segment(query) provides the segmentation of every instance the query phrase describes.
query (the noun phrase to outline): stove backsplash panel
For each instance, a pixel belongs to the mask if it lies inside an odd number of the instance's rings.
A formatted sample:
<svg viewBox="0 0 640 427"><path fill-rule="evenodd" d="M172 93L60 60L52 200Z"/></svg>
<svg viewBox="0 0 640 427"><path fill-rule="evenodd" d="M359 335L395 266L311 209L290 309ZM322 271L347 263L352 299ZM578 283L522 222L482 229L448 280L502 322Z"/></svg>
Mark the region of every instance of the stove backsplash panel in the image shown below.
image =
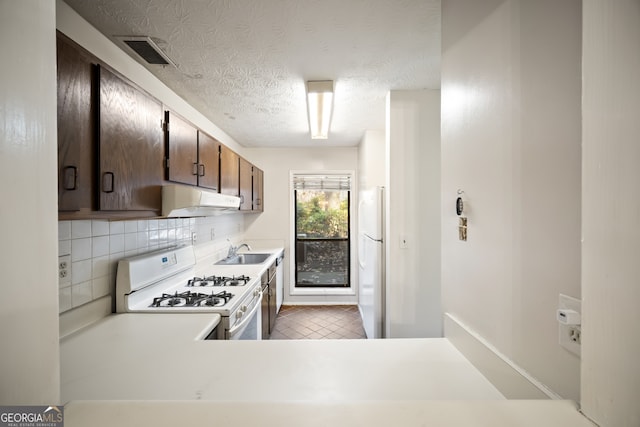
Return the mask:
<svg viewBox="0 0 640 427"><path fill-rule="evenodd" d="M59 312L63 313L108 295L114 296L117 263L120 259L180 244L194 244L199 247L206 245L206 253L214 252L215 258L224 258L229 245L227 238L237 244L244 234L244 216L240 214L227 214L211 217L154 219L120 221L90 220L58 221L59 255L62 269L59 280Z"/></svg>

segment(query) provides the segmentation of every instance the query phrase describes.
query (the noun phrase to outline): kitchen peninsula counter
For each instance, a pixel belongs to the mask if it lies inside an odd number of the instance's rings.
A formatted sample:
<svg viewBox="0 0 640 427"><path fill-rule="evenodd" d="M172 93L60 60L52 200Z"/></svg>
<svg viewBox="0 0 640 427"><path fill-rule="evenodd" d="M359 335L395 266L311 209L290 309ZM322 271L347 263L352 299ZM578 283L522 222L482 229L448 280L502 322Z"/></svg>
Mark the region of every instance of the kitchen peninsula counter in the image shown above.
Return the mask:
<svg viewBox="0 0 640 427"><path fill-rule="evenodd" d="M193 402L177 401L166 402L140 401L83 401L73 402L65 408L65 427L168 427L217 426L240 427L271 427L292 426L301 427L356 426L360 427L419 426L458 427L597 427L579 413L575 403L567 400L510 400L470 401L415 400L411 401L321 402L220 402L198 401Z"/></svg>
<svg viewBox="0 0 640 427"><path fill-rule="evenodd" d="M112 315L61 340L61 392L65 407L65 426L191 426L208 424L238 426L260 425L265 426L294 425L303 426L352 425L383 426L393 425L554 426L592 426L577 410L575 403L568 401L509 401L445 339L224 341L204 341L200 339L220 320L217 314L127 314Z"/></svg>
<svg viewBox="0 0 640 427"><path fill-rule="evenodd" d="M504 399L497 389L485 378L445 339L219 341L201 340L219 320L218 314L125 314L112 315L61 340L61 392L63 403L75 400L201 400L224 401L331 401L453 399Z"/></svg>

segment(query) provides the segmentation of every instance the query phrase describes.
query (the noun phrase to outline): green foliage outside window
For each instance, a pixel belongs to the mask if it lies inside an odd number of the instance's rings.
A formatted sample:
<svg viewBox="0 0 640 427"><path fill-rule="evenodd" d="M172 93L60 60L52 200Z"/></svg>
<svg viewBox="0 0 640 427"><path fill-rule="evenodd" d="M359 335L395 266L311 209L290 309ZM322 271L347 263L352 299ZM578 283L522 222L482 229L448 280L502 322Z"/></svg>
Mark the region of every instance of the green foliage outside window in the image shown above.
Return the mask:
<svg viewBox="0 0 640 427"><path fill-rule="evenodd" d="M297 231L299 239L310 238L348 238L348 191L306 190L299 190L296 195L297 221Z"/></svg>

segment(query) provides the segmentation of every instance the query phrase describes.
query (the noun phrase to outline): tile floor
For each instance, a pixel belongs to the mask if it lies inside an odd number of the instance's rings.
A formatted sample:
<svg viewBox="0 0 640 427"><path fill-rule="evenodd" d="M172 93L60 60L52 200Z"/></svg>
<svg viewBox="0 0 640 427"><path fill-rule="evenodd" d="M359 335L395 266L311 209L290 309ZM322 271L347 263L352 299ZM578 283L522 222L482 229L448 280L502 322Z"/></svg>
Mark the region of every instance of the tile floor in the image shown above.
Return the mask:
<svg viewBox="0 0 640 427"><path fill-rule="evenodd" d="M308 306L293 305L288 307L283 305L276 319L276 323L270 339L365 339L366 337L358 309L356 305Z"/></svg>

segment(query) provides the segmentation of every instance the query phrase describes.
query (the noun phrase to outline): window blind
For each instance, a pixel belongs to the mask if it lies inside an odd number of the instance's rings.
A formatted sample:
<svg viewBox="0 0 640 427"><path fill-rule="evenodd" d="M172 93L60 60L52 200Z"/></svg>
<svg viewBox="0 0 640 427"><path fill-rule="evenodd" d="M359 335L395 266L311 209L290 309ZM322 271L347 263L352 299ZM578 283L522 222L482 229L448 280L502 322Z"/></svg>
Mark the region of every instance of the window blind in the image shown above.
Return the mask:
<svg viewBox="0 0 640 427"><path fill-rule="evenodd" d="M327 174L323 175L301 174L295 174L293 177L293 186L295 190L350 190L351 180L350 175Z"/></svg>

